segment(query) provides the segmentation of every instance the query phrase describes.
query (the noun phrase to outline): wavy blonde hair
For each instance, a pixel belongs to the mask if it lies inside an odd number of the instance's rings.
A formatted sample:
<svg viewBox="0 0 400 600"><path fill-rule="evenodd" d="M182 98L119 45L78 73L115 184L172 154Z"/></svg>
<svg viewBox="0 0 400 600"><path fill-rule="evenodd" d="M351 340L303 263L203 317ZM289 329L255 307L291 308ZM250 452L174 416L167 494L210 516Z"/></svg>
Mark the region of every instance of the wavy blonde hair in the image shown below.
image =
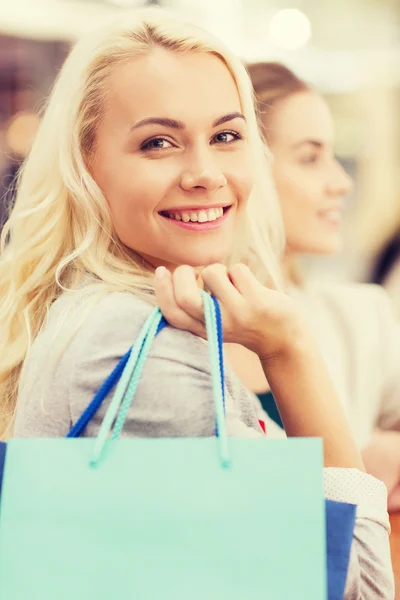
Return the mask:
<svg viewBox="0 0 400 600"><path fill-rule="evenodd" d="M283 247L283 233L279 209L268 168L269 156L258 129L249 77L242 63L220 42L207 32L159 9L145 9L124 15L123 19L82 39L72 50L59 74L49 99L34 143L21 172L15 205L1 235L0 281L0 404L3 417L3 436L7 427L11 428L16 404L21 369L30 346L44 324L51 304L65 289L75 289L84 274L89 274L112 290L127 291L146 296L151 302L153 269L142 258L123 245L115 234L106 200L90 173L87 165L91 154L95 149L96 127L104 112L109 77L115 67L123 61L132 60L156 47L179 53L200 52L216 55L225 63L235 80L248 126L250 146L254 155L255 181L246 218L245 234L233 250L227 264L246 259L260 280L280 286L279 256Z"/></svg>

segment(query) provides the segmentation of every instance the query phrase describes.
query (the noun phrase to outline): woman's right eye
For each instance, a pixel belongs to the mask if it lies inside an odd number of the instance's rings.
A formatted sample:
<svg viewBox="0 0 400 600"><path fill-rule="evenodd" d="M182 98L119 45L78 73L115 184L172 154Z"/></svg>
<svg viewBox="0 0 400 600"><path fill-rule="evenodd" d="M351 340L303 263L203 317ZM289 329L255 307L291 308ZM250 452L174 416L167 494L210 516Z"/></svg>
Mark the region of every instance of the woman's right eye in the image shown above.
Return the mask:
<svg viewBox="0 0 400 600"><path fill-rule="evenodd" d="M159 150L163 150L167 148L173 147L171 142L166 139L167 138L158 137L157 138L153 138L144 142L141 146L141 150L144 151L151 150L155 151Z"/></svg>
<svg viewBox="0 0 400 600"><path fill-rule="evenodd" d="M312 154L301 157L298 161L302 164L308 165L306 164L313 164L317 162L319 157L317 154Z"/></svg>

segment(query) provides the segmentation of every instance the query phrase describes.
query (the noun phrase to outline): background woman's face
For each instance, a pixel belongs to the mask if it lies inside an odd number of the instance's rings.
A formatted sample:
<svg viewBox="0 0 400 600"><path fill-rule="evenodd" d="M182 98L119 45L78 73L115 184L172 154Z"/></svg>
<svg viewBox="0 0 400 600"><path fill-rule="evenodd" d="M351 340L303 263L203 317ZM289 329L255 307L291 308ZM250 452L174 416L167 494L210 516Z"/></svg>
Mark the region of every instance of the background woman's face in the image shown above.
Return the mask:
<svg viewBox="0 0 400 600"><path fill-rule="evenodd" d="M156 49L148 54L117 67L109 82L109 98L106 114L98 126L96 151L92 172L109 205L116 233L124 244L133 249L155 266L163 264L171 268L181 264L200 266L224 261L231 251L235 236L253 184L246 123L241 113L240 99L234 80L224 63L214 55L197 53L180 54Z"/></svg>
<svg viewBox="0 0 400 600"><path fill-rule="evenodd" d="M344 197L351 188L351 180L335 158L333 149L334 137L332 118L328 105L317 93L307 91L291 95L275 106L268 122L271 150L274 156L273 165L273 173L281 204L286 234L288 252L297 253L332 253L341 249L341 227Z"/></svg>

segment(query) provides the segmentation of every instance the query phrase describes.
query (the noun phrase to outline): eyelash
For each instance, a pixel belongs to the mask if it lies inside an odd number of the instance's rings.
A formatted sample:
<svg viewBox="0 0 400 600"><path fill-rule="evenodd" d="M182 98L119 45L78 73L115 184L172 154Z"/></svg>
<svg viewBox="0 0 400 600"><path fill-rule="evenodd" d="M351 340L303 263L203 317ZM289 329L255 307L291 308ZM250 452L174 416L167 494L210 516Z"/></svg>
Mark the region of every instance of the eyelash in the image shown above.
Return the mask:
<svg viewBox="0 0 400 600"><path fill-rule="evenodd" d="M317 162L320 156L314 155L306 157L305 157L300 160L301 163L306 165L313 164Z"/></svg>
<svg viewBox="0 0 400 600"><path fill-rule="evenodd" d="M243 139L243 136L237 132L232 130L226 130L219 132L213 136L214 138L217 136L224 134L232 135L234 139L229 142L220 142L224 145L227 145Z"/></svg>
<svg viewBox="0 0 400 600"><path fill-rule="evenodd" d="M165 137L159 136L145 141L141 146L140 149L145 152L148 151L160 151L165 149L163 148L159 148L151 147L151 143L160 140L168 142L169 144L173 143ZM231 130L224 130L214 135L212 139L223 134L232 135L234 139L228 142L215 142L224 145L228 145L243 139L242 135L235 131Z"/></svg>
<svg viewBox="0 0 400 600"><path fill-rule="evenodd" d="M151 147L151 143L157 141L162 140L160 141L165 141L171 144L171 142L166 138L159 136L145 141L139 148L143 151L157 151L164 150L164 148L161 148Z"/></svg>

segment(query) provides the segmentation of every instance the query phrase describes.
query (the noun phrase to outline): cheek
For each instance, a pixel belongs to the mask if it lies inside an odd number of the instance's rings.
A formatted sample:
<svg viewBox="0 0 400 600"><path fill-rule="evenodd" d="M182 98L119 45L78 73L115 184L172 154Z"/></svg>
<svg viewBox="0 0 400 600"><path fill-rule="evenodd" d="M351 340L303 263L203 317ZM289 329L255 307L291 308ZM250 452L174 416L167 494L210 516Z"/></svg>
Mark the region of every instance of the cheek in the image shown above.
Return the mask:
<svg viewBox="0 0 400 600"><path fill-rule="evenodd" d="M171 182L171 174L159 168L155 177L155 165L150 161L136 161L130 157L126 160L122 157L118 161L98 163L94 176L106 199L111 211L115 224L131 219L133 215L138 220L150 211L156 210Z"/></svg>
<svg viewBox="0 0 400 600"><path fill-rule="evenodd" d="M289 215L291 213L303 213L304 218L309 213L314 213L320 204L321 198L321 191L313 178L312 173L306 172L300 168L287 166L285 169L280 168L274 169L273 173L277 191L283 212Z"/></svg>
<svg viewBox="0 0 400 600"><path fill-rule="evenodd" d="M250 194L254 185L254 175L253 170L249 162L245 158L236 169L231 169L225 172L229 187L230 186L239 204L243 206L247 204Z"/></svg>
<svg viewBox="0 0 400 600"><path fill-rule="evenodd" d="M253 178L249 175L248 177L244 177L236 179L235 184L236 192L236 196L240 205L244 207L246 206L251 192L254 184Z"/></svg>
<svg viewBox="0 0 400 600"><path fill-rule="evenodd" d="M94 162L92 172L94 179L101 190L112 212L114 211L115 205L118 199L121 200L124 198L124 191L129 188L129 180L128 173L123 158L119 155L116 156L114 152L105 152L103 151L98 153Z"/></svg>

